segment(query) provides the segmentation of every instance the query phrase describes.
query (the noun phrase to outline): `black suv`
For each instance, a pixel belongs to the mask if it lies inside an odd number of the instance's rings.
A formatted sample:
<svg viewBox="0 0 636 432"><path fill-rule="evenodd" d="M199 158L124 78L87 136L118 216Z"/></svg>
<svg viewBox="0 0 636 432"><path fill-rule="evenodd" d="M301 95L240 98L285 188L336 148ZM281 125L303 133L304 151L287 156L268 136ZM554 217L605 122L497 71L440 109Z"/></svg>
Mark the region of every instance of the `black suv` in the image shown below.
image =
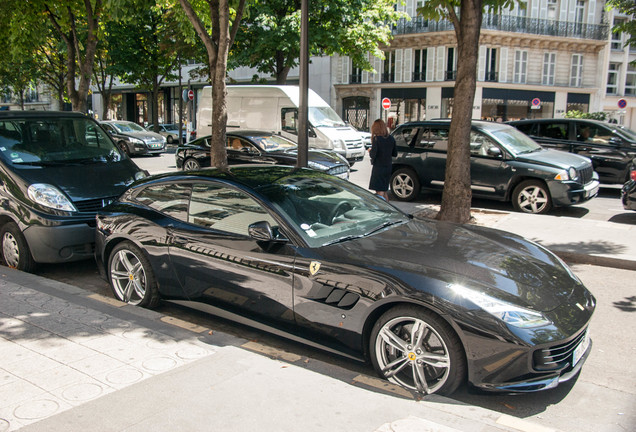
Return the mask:
<svg viewBox="0 0 636 432"><path fill-rule="evenodd" d="M0 111L0 241L0 257L4 265L26 271L32 271L37 263L58 263L92 258L95 239L95 215L97 211L115 199L135 180L146 176L114 143L106 132L91 118L79 113L34 111Z"/></svg>
<svg viewBox="0 0 636 432"><path fill-rule="evenodd" d="M512 121L508 123L526 134L545 147L552 148L582 155L590 158L601 182L613 184L622 184L629 180L629 168L632 160L636 155L636 133L619 125L594 120L582 119L552 119L539 119Z"/></svg>
<svg viewBox="0 0 636 432"><path fill-rule="evenodd" d="M470 139L471 165L472 196L511 202L515 210L530 213L546 213L553 207L571 205L586 201L597 195L599 187L598 175L594 172L590 160L584 157L543 148L518 130L505 124L479 121L473 121ZM444 185L450 120L408 122L401 125L392 133L397 143L398 155L393 161L393 172L390 184L392 193L399 200L409 201L416 198L421 189L442 190Z"/></svg>

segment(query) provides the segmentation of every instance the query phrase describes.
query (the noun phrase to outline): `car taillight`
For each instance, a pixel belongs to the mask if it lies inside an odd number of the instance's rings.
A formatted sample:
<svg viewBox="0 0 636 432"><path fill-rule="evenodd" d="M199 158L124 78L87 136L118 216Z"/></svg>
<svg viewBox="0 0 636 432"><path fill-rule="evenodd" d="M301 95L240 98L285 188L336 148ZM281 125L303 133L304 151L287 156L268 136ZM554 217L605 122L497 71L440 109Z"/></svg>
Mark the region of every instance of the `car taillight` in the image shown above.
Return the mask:
<svg viewBox="0 0 636 432"><path fill-rule="evenodd" d="M630 175L631 180L636 181L636 170L631 170Z"/></svg>

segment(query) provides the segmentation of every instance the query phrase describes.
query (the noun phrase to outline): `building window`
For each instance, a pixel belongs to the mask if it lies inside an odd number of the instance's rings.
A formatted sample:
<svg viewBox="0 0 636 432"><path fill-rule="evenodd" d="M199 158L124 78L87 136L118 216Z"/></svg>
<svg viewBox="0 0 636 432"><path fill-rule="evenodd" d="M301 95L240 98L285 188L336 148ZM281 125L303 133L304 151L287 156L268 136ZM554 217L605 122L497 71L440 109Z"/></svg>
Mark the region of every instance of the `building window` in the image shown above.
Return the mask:
<svg viewBox="0 0 636 432"><path fill-rule="evenodd" d="M557 18L558 3L557 0L548 0L547 5L547 18L551 20L556 20Z"/></svg>
<svg viewBox="0 0 636 432"><path fill-rule="evenodd" d="M611 50L623 50L623 36L622 32L612 32L611 37ZM614 18L613 25L614 28L618 25L623 24L625 20L623 19L618 18Z"/></svg>
<svg viewBox="0 0 636 432"><path fill-rule="evenodd" d="M517 50L515 53L515 61L513 83L526 83L527 75L527 66L528 52L526 51Z"/></svg>
<svg viewBox="0 0 636 432"><path fill-rule="evenodd" d="M414 55L413 81L426 81L426 75L427 69L426 71L427 59L427 48L419 50L415 50Z"/></svg>
<svg viewBox="0 0 636 432"><path fill-rule="evenodd" d="M580 87L582 84L583 57L581 54L580 54L573 54L571 64L570 87Z"/></svg>
<svg viewBox="0 0 636 432"><path fill-rule="evenodd" d="M582 0L577 0L575 6L575 22L578 23L584 23L585 21L584 17L585 15L585 2Z"/></svg>
<svg viewBox="0 0 636 432"><path fill-rule="evenodd" d="M486 55L486 64L485 77L485 81L498 82L497 63L497 48L487 48Z"/></svg>
<svg viewBox="0 0 636 432"><path fill-rule="evenodd" d="M453 81L456 77L456 73L455 64L456 66L455 57L455 47L447 47L446 69L445 80L449 81Z"/></svg>
<svg viewBox="0 0 636 432"><path fill-rule="evenodd" d="M544 56L543 68L542 83L544 85L554 85L555 81L555 71L556 57L556 53L545 53Z"/></svg>
<svg viewBox="0 0 636 432"><path fill-rule="evenodd" d="M614 95L618 94L618 83L619 69L620 65L617 63L609 63L608 73L606 91L606 93L610 95Z"/></svg>
<svg viewBox="0 0 636 432"><path fill-rule="evenodd" d="M382 82L395 82L395 51L384 51L385 56L384 65L383 69Z"/></svg>
<svg viewBox="0 0 636 432"><path fill-rule="evenodd" d="M636 66L629 64L626 74L625 89L625 96L636 96Z"/></svg>
<svg viewBox="0 0 636 432"><path fill-rule="evenodd" d="M363 70L360 68L353 65L352 66L352 73L351 73L349 82L352 84L358 84L362 82L362 74Z"/></svg>

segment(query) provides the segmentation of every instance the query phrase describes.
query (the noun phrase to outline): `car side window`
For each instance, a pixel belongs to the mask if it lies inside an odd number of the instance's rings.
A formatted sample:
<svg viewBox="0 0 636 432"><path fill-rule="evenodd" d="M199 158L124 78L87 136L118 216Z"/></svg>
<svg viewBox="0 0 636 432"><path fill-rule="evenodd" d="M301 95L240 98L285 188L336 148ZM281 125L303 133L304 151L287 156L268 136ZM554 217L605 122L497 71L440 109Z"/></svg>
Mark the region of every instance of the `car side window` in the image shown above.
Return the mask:
<svg viewBox="0 0 636 432"><path fill-rule="evenodd" d="M580 141L597 144L609 144L610 140L614 134L611 130L600 125L590 124L585 123L581 122L582 123L577 123L577 140Z"/></svg>
<svg viewBox="0 0 636 432"><path fill-rule="evenodd" d="M226 145L227 150L234 150L238 151L245 150L251 150L253 147L247 142L237 137L227 137L226 144Z"/></svg>
<svg viewBox="0 0 636 432"><path fill-rule="evenodd" d="M471 131L470 138L470 150L471 156L482 156L495 157L487 151L493 147L497 147L495 143L492 139L487 136L475 131Z"/></svg>
<svg viewBox="0 0 636 432"><path fill-rule="evenodd" d="M397 146L406 146L413 147L419 131L419 128L415 127L402 127L394 136Z"/></svg>
<svg viewBox="0 0 636 432"><path fill-rule="evenodd" d="M543 122L545 123L541 123L539 127L535 128L533 135L540 137L551 139L562 140L568 140L568 123L564 122L556 122L552 123L548 122Z"/></svg>
<svg viewBox="0 0 636 432"><path fill-rule="evenodd" d="M188 222L203 227L227 232L244 236L248 236L248 226L254 223L264 221L268 222L273 226L277 225L275 219L255 200L246 194L238 190L225 186L208 183L194 184L189 207Z"/></svg>
<svg viewBox="0 0 636 432"><path fill-rule="evenodd" d="M447 152L448 148L448 144L449 130L447 127L430 127L430 134L423 134L429 136L425 138L427 142L427 147L428 147L441 152Z"/></svg>
<svg viewBox="0 0 636 432"><path fill-rule="evenodd" d="M537 136L537 124L535 123L523 123L519 124L515 124L514 126L519 130L525 134L528 135L533 135Z"/></svg>
<svg viewBox="0 0 636 432"><path fill-rule="evenodd" d="M150 185L142 190L135 196L135 200L147 206L176 219L186 221L187 217L188 203L191 189L190 185L178 184L169 183L169 184Z"/></svg>
<svg viewBox="0 0 636 432"><path fill-rule="evenodd" d="M281 126L282 130L290 133L297 134L297 126L298 110L295 108L281 108Z"/></svg>

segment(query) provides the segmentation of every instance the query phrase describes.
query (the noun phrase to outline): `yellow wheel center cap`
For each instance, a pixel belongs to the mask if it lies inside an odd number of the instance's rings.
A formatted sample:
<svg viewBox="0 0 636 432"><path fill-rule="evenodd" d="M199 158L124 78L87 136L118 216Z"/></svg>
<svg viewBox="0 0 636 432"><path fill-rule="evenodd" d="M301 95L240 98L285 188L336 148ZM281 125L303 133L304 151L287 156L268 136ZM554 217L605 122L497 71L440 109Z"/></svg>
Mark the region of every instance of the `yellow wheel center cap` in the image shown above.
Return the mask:
<svg viewBox="0 0 636 432"><path fill-rule="evenodd" d="M134 281L134 276L133 274L129 274L129 279L130 281Z"/></svg>
<svg viewBox="0 0 636 432"><path fill-rule="evenodd" d="M416 354L413 352L409 352L408 355L408 359L411 361L415 361L416 359Z"/></svg>

